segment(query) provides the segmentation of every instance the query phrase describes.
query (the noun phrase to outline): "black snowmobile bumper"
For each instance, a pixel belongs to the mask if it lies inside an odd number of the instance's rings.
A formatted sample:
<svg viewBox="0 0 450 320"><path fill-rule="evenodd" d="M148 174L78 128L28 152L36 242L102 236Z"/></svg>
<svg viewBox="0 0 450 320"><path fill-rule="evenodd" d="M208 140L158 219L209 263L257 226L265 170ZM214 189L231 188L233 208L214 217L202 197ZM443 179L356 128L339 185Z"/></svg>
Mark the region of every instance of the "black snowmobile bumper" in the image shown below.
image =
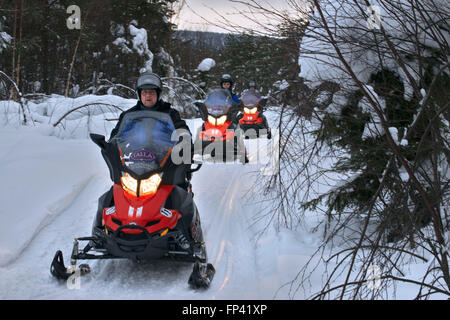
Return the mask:
<svg viewBox="0 0 450 320"><path fill-rule="evenodd" d="M192 253L175 247L171 248L168 240L177 236L180 231L176 230L170 231L162 236L159 232L151 234L143 227L136 225L125 225L120 227L115 231L108 232L104 231L98 232L93 236L89 237L75 238L71 256L71 267L67 268L64 264L63 255L59 249L53 259L50 270L51 274L56 278L66 280L77 271L81 271L81 275L88 273L90 270L88 265L84 264L76 267L77 260L91 260L127 258L135 261L159 259L167 258L168 259L189 262L195 262L196 260ZM121 232L124 229L140 229L142 232L138 234L125 234ZM83 249L79 250L79 245L80 241L88 241L88 243Z"/></svg>
<svg viewBox="0 0 450 320"><path fill-rule="evenodd" d="M263 123L248 123L250 124L243 123L238 124L243 131L245 140L246 139L252 139L261 137L265 137L270 138L271 134L271 130Z"/></svg>
<svg viewBox="0 0 450 320"><path fill-rule="evenodd" d="M210 285L215 273L215 270L212 264L204 262L192 253L185 251L168 251L161 248L155 247L155 241L151 239L152 235L147 232L145 235L149 239L139 240L131 240L117 239L117 234L113 233L108 235L103 239L96 237L87 237L75 239L71 259L71 265L68 269L64 264L63 253L58 250L55 255L51 265L50 271L53 276L58 279L67 281L73 275L78 275L82 276L90 272L90 267L86 263L79 266L75 265L77 260L92 259L104 259L129 258L139 260L139 257L144 258L150 258L163 257L190 262L194 262L194 267L188 282L190 287L194 289L207 289ZM92 254L88 252L93 248L91 244L96 243L101 243L101 241L106 241L106 248L102 254ZM79 241L90 241L83 250L79 250ZM143 227L135 226L136 230ZM177 233L181 231L175 231L171 233ZM168 234L163 237L171 236ZM125 227L130 228L130 226L123 226ZM117 228L116 232L120 231ZM97 247L96 251L100 250Z"/></svg>
<svg viewBox="0 0 450 320"><path fill-rule="evenodd" d="M242 162L246 162L246 153L245 146L243 143L239 149L238 145L239 141L237 137L235 139L228 141L214 141L202 140L201 142L201 149L195 149L194 153L208 159L208 161L217 162L225 162L239 160ZM196 147L199 143L198 141L195 144Z"/></svg>
<svg viewBox="0 0 450 320"><path fill-rule="evenodd" d="M191 253L185 250L181 250L173 246L172 248L169 240L174 238L182 231L172 230L162 235L160 231L150 234L145 227L137 225L124 225L114 231L110 230L108 231L97 229L97 238L92 242L102 244L101 248L106 250L108 257L121 258L125 258L137 261L147 259L151 260L155 259L168 258L190 262L195 261ZM121 231L125 229L142 231L136 234L128 234ZM81 253L77 259L90 259Z"/></svg>

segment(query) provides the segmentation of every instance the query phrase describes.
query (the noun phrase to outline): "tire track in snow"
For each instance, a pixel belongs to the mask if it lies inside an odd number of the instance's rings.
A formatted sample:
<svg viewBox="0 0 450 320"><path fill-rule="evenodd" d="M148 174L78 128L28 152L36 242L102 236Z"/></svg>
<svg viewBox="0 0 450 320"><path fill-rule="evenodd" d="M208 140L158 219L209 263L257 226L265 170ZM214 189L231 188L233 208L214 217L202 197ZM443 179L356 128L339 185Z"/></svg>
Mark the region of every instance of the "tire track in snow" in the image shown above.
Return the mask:
<svg viewBox="0 0 450 320"><path fill-rule="evenodd" d="M209 231L214 230L214 236L207 238L207 242L211 243L214 259L210 259L216 269L216 275L212 285L213 292L211 298L215 299L218 294L223 295L227 295L229 286L234 286L239 285L239 278L235 279L235 275L239 276L240 266L236 265L236 261L246 264L240 257L253 257L248 252L250 240L246 228L246 216L242 209L243 199L240 197L248 186L249 178L245 176L249 174L247 166L224 165L215 169L219 173L227 177L228 183L217 205L218 210L212 214L218 215L208 223L208 227ZM250 260L249 264L254 264Z"/></svg>
<svg viewBox="0 0 450 320"><path fill-rule="evenodd" d="M221 264L222 259L225 252L226 260L226 265L223 274L224 274L223 279L221 276L221 284L218 291L224 290L223 289L230 278L232 273L232 267L233 261L227 247L231 247L229 241L224 240L228 238L226 236L229 230L230 219L232 214L232 210L230 210L230 204L233 200L234 191L236 182L239 177L238 173L234 173L230 182L220 201L219 206L220 223L221 229L216 233L220 236L215 240L221 242L219 243L216 242L216 248L219 244L219 250L214 261L214 266L217 266L216 269L217 270ZM231 168L231 164L229 167Z"/></svg>
<svg viewBox="0 0 450 320"><path fill-rule="evenodd" d="M78 184L74 185L73 189L66 195L53 203L47 207L48 213L41 221L33 233L30 237L19 250L15 256L11 258L8 262L0 266L1 267L6 267L15 263L23 254L46 227L54 222L63 212L68 211L73 204L76 203L78 198L79 198L85 187L85 186L89 184L93 177L94 176L90 176Z"/></svg>
<svg viewBox="0 0 450 320"><path fill-rule="evenodd" d="M53 215L51 219L46 221L29 242L14 262L5 267L0 269L0 282L8 299L45 299L44 294L50 299L59 298L63 296L71 297L74 292L68 291L66 286L52 278L49 271L53 256L57 249L61 249L66 257L70 254L74 238L83 234L83 229L90 228L90 224L86 226L86 221L91 220L94 213L89 211L96 205L85 200L92 198L93 191L101 183L94 175L87 178L76 186L71 193L52 204ZM26 285L18 285L19 282Z"/></svg>

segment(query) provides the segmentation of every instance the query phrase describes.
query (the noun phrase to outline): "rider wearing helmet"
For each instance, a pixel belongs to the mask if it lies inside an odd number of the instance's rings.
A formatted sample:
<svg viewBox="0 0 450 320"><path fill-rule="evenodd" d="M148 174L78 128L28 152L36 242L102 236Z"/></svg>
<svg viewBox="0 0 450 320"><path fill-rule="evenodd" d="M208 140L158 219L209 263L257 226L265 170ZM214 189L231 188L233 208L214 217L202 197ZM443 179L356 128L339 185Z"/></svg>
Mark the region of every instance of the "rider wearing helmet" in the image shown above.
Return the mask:
<svg viewBox="0 0 450 320"><path fill-rule="evenodd" d="M118 132L122 120L125 114L142 110L148 110L168 113L170 116L176 129L184 129L181 134L180 139L178 143L185 143L189 140L192 147L192 135L185 121L181 119L179 112L171 107L170 103L164 101L160 98L162 90L162 82L160 77L156 73L147 72L140 75L136 84L136 91L138 98L137 104L133 107L121 113L119 120L115 128L111 131L110 139L114 137ZM188 170L191 164L183 164L177 165L171 164L175 166L174 170L168 171L164 178L170 181L189 192L193 197L192 188L190 181L193 174ZM99 198L99 202L97 216L97 220L94 221L94 226L100 225L100 219L103 208L111 207L114 203L113 196L113 188L112 188ZM193 219L192 214L183 216L183 220L189 221L183 224L189 226L190 221ZM176 241L180 241L186 243L186 237L182 237ZM189 234L186 230L185 235ZM199 235L201 231L199 227Z"/></svg>
<svg viewBox="0 0 450 320"><path fill-rule="evenodd" d="M172 120L176 129L184 129L191 135L189 128L184 120L182 120L178 111L172 108L170 103L163 101L160 97L162 90L162 83L161 79L157 74L149 72L144 72L137 80L136 87L136 91L138 99L137 105L125 111L120 115L118 123L111 133L110 138L114 137L117 133L119 127L124 115L131 112L142 110L149 108L153 111L168 113Z"/></svg>
<svg viewBox="0 0 450 320"><path fill-rule="evenodd" d="M231 76L228 74L223 74L220 80L220 87L224 89L229 90L234 102L237 104L241 104L241 102L237 95L232 92L233 85L233 81Z"/></svg>
<svg viewBox="0 0 450 320"><path fill-rule="evenodd" d="M160 99L162 88L162 83L161 79L156 73L146 72L141 74L137 80L136 87L136 91L138 98L137 104L133 107L121 113L121 114L115 128L111 132L110 138L113 138L117 133L124 115L128 113L148 109L152 111L164 112L169 114L171 118L175 128L180 135L179 139L179 143L190 143L192 147L192 135L185 121L181 119L179 112L171 107L171 104ZM189 164L181 165L178 170L185 170L181 175L187 178L176 184L189 191L191 187L190 183L191 175L188 171Z"/></svg>
<svg viewBox="0 0 450 320"><path fill-rule="evenodd" d="M250 90L254 92L256 91L256 85L255 81L249 81L249 90Z"/></svg>

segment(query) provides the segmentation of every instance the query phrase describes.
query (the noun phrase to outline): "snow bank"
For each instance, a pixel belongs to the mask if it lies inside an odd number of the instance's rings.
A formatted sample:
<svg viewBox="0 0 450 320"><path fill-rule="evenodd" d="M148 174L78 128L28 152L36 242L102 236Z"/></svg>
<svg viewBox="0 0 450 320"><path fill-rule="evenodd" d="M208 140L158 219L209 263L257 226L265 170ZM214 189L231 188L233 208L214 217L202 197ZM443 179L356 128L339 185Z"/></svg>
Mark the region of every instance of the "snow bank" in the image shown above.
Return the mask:
<svg viewBox="0 0 450 320"><path fill-rule="evenodd" d="M44 134L52 131L39 127L24 127L19 130L9 127L0 129L0 158L2 162L0 173L4 186L0 194L0 257L0 266L6 265L15 260L41 230L69 206L86 183L93 175L105 173L105 168L101 166L102 160L99 150L92 142L79 140L65 141Z"/></svg>
<svg viewBox="0 0 450 320"><path fill-rule="evenodd" d="M9 101L0 101L0 122L3 126L0 130L0 157L3 161L0 167L0 175L5 183L0 198L0 266L6 265L15 260L41 230L69 207L90 179L98 173L108 177L108 172L97 146L89 140L89 133L96 133L108 136L115 124L120 112L113 105L125 110L135 105L136 100L123 98L111 95L101 96L89 95L74 99L52 94L50 98L40 103L29 102L26 106L27 110L28 125L23 127L20 103ZM68 115L57 127L52 126L71 110L77 110ZM78 108L85 105L92 105L88 107Z"/></svg>

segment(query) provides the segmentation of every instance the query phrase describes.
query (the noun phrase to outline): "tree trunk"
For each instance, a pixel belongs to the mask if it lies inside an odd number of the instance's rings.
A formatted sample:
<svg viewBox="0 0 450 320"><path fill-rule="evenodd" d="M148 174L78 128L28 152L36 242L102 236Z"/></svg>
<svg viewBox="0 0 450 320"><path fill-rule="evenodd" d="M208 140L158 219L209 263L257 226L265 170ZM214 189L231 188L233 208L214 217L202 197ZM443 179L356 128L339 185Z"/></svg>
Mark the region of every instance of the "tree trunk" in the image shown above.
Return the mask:
<svg viewBox="0 0 450 320"><path fill-rule="evenodd" d="M20 47L22 39L22 34L23 18L23 14L24 0L21 0L20 7L20 15L19 28L19 32L18 47L19 47L17 60L16 71L16 84L19 88L20 84L20 65L21 55L21 51Z"/></svg>
<svg viewBox="0 0 450 320"><path fill-rule="evenodd" d="M43 10L44 10L43 15L44 19L42 20L45 21L42 25L41 30L41 35L42 51L41 60L42 80L41 78L42 84L42 91L46 94L50 94L49 81L49 58L50 54L49 45L48 23L49 19L49 5L45 2Z"/></svg>
<svg viewBox="0 0 450 320"><path fill-rule="evenodd" d="M16 39L17 19L17 12L18 2L19 1L15 0L14 19L13 29L13 33L12 58L12 77L10 78L14 79L15 77L15 68L16 62L15 64ZM10 98L12 97L15 102L16 100L16 95L15 91L11 88L10 94Z"/></svg>

